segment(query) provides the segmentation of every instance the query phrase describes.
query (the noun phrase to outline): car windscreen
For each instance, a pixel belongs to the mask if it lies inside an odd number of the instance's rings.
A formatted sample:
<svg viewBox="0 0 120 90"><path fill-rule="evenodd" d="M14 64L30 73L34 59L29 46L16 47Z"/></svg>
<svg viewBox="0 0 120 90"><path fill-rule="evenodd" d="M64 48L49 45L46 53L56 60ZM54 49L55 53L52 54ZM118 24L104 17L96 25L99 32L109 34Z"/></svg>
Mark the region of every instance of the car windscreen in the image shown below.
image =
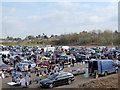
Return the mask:
<svg viewBox="0 0 120 90"><path fill-rule="evenodd" d="M56 78L57 75L58 77L58 74L54 74L50 76L49 75L48 79L52 80Z"/></svg>
<svg viewBox="0 0 120 90"><path fill-rule="evenodd" d="M60 60L67 60L69 58L66 56L62 56L61 55Z"/></svg>
<svg viewBox="0 0 120 90"><path fill-rule="evenodd" d="M60 60L64 60L65 58L66 57L62 56L61 55Z"/></svg>
<svg viewBox="0 0 120 90"><path fill-rule="evenodd" d="M33 64L33 62L28 62L28 64Z"/></svg>

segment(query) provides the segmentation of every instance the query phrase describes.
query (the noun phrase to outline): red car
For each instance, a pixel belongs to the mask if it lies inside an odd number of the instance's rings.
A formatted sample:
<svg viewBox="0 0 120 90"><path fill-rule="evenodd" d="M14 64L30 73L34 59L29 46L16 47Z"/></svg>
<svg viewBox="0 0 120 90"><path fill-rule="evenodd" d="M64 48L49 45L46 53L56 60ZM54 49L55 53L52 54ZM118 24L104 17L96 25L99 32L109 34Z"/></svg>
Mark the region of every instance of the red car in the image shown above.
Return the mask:
<svg viewBox="0 0 120 90"><path fill-rule="evenodd" d="M51 67L50 61L46 60L41 61L43 62L37 61L37 62L38 65L42 66L43 65L44 66Z"/></svg>
<svg viewBox="0 0 120 90"><path fill-rule="evenodd" d="M8 65L4 64L0 64L0 71L10 72L12 70Z"/></svg>

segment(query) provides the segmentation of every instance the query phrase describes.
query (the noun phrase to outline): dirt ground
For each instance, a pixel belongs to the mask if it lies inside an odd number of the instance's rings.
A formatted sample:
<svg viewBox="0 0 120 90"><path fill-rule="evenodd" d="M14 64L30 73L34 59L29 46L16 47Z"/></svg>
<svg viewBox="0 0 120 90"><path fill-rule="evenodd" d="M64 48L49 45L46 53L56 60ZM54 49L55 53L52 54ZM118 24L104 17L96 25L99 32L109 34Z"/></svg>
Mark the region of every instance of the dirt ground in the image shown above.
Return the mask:
<svg viewBox="0 0 120 90"><path fill-rule="evenodd" d="M79 88L118 88L118 74L113 75L107 76L107 79L106 77L102 78L99 78L95 80L93 80L89 82L85 83L81 85L79 85Z"/></svg>
<svg viewBox="0 0 120 90"><path fill-rule="evenodd" d="M12 81L12 79L9 75L9 77L6 77L6 78L2 80L2 88L21 88L19 86L15 87L16 86L12 86L12 87L7 84L7 83ZM67 72L74 69L81 69L87 67L87 64L82 64L84 65L78 64L77 63L74 67L66 68L63 70ZM31 80L34 81L34 79L41 78L43 79L46 78L48 77L46 76L39 77L35 75L37 74L34 73L31 73ZM28 87L31 88L39 88L39 84L34 83L36 82L31 82L33 83ZM84 77L83 75L82 78ZM6 76L8 76L7 74ZM24 74L24 73L23 72L23 74ZM77 80L77 79L76 78L76 80ZM83 81L84 81L84 80L83 79ZM75 82L74 81L74 83L75 83Z"/></svg>
<svg viewBox="0 0 120 90"><path fill-rule="evenodd" d="M79 75L75 76L75 80L71 83L73 84L68 85L64 85L56 87L53 88L117 88L118 86L118 74L111 74L105 77L100 77L97 79L96 79L92 77L84 77L84 74ZM5 77L7 78L3 79L1 85L2 83L2 88L22 88L19 86L9 86L7 83L12 81L11 77ZM32 84L27 88L40 88L39 85L40 84L36 84L35 82L33 82L34 79L39 78L35 73L31 73ZM68 71L74 69L78 69L79 67L79 69L87 67L87 64L82 65L78 64L76 64L75 67L65 68L64 71ZM46 78L48 77L44 77L42 78Z"/></svg>

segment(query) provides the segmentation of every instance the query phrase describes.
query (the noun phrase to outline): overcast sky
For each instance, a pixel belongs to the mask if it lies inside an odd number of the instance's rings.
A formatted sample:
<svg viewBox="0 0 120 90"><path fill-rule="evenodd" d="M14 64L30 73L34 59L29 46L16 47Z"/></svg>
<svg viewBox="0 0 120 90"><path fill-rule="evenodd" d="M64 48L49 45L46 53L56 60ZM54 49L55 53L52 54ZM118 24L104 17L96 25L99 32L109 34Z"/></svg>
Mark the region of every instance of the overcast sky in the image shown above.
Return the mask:
<svg viewBox="0 0 120 90"><path fill-rule="evenodd" d="M78 33L84 30L87 31L96 30L100 29L103 30L108 29L113 30L117 30L118 28L118 3L116 2L83 2L58 2L16 2L3 2L2 5L2 37L4 38L8 36L25 38L25 37L29 35L33 35L35 36L43 33L43 32L49 36L52 34L56 34L58 35L63 34L76 32Z"/></svg>

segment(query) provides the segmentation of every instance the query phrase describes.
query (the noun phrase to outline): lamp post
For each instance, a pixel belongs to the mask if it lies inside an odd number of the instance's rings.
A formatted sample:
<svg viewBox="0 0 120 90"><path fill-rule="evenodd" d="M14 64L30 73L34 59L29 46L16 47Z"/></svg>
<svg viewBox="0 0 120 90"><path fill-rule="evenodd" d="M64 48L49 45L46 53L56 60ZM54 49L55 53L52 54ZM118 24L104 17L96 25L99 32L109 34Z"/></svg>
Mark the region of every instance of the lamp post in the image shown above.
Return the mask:
<svg viewBox="0 0 120 90"><path fill-rule="evenodd" d="M113 31L112 33L112 47L113 45Z"/></svg>
<svg viewBox="0 0 120 90"><path fill-rule="evenodd" d="M43 49L44 47L44 32L43 34Z"/></svg>

